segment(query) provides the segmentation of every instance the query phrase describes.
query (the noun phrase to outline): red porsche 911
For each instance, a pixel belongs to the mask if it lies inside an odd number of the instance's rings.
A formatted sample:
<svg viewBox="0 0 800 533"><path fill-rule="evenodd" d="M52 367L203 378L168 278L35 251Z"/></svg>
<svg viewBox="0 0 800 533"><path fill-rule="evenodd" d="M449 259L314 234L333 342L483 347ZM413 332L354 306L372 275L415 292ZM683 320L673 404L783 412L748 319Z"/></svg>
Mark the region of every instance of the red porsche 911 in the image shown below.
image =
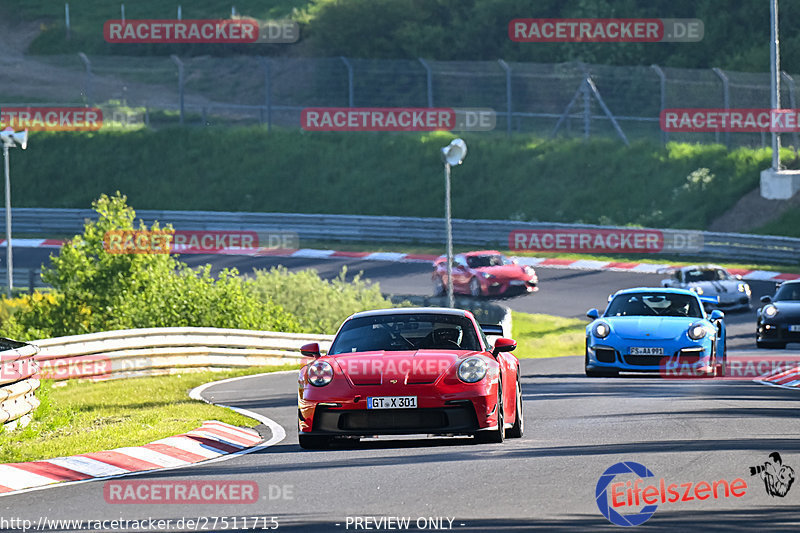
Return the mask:
<svg viewBox="0 0 800 533"><path fill-rule="evenodd" d="M299 443L305 449L326 448L336 436L354 438L382 435L473 435L477 442L502 442L505 437L521 437L523 433L523 415L518 359L509 353L516 348L515 340L499 338L491 345L470 311L445 308L402 308L360 312L346 319L337 333L327 354L322 356L316 342L302 346L301 353L316 358L299 371L298 421Z"/></svg>
<svg viewBox="0 0 800 533"><path fill-rule="evenodd" d="M538 291L538 276L532 267L519 265L496 250L486 250L458 254L453 257L452 275L453 281L453 292L476 296L498 296L516 293L528 293ZM445 294L447 285L447 261L446 256L441 256L434 263L433 281L434 295L440 295Z"/></svg>

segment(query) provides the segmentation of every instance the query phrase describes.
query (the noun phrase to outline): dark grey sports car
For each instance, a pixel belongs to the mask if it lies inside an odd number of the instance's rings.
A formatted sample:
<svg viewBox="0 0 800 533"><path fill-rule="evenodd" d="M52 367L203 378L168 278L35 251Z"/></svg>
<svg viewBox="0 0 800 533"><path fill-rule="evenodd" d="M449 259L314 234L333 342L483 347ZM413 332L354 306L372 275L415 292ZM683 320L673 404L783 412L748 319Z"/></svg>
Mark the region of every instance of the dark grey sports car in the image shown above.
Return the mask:
<svg viewBox="0 0 800 533"><path fill-rule="evenodd" d="M765 305L757 310L756 343L759 348L785 348L788 342L800 342L800 280L783 282L778 288L774 296L764 296L760 299Z"/></svg>

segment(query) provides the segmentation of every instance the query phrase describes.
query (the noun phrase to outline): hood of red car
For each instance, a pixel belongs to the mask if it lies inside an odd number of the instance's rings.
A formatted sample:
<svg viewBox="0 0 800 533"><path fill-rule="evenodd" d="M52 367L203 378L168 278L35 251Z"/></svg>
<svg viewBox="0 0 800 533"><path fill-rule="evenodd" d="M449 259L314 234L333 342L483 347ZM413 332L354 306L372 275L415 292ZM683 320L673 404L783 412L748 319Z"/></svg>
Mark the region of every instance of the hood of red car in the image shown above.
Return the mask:
<svg viewBox="0 0 800 533"><path fill-rule="evenodd" d="M391 384L393 379L398 384L424 384L433 383L449 369L456 361L473 352L467 351L455 351L420 350L416 351L383 351L339 354L329 357L335 360L340 369L354 385L374 385Z"/></svg>
<svg viewBox="0 0 800 533"><path fill-rule="evenodd" d="M474 269L479 272L485 272L502 279L516 279L527 280L530 276L525 272L523 267L519 265L497 265L499 266L482 267Z"/></svg>

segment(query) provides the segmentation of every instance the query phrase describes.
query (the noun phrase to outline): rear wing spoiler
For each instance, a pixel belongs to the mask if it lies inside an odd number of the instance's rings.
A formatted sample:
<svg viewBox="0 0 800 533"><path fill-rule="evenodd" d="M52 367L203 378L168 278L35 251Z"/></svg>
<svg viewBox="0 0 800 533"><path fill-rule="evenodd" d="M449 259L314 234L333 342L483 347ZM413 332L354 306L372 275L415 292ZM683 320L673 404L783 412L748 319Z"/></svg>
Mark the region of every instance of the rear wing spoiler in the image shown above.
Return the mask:
<svg viewBox="0 0 800 533"><path fill-rule="evenodd" d="M485 335L490 335L495 336L504 337L503 325L497 324L480 324L480 326Z"/></svg>

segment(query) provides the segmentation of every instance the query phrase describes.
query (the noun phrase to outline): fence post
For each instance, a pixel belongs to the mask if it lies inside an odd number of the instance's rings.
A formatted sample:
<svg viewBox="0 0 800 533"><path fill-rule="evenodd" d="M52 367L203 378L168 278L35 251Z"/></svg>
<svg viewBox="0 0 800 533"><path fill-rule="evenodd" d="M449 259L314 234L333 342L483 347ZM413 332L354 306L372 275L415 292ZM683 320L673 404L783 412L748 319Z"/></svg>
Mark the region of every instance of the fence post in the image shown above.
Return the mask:
<svg viewBox="0 0 800 533"><path fill-rule="evenodd" d="M93 103L91 94L92 92L92 77L91 64L88 58L85 53L79 52L78 54L83 63L85 67L86 73L86 80L85 93L88 105L92 107Z"/></svg>
<svg viewBox="0 0 800 533"><path fill-rule="evenodd" d="M271 60L265 57L261 59L264 70L265 98L265 105L267 113L267 120L268 132L271 131L272 117L272 108L271 104L272 96L271 73Z"/></svg>
<svg viewBox="0 0 800 533"><path fill-rule="evenodd" d="M32 268L30 269L29 270L29 294L33 294L35 286L35 280L36 270Z"/></svg>
<svg viewBox="0 0 800 533"><path fill-rule="evenodd" d="M726 113L730 107L730 103L729 80L726 74L720 69L715 67L711 69L721 79L723 86L723 103ZM727 148L730 148L730 131L725 131L725 144ZM716 133L716 140L719 141L719 130Z"/></svg>
<svg viewBox="0 0 800 533"><path fill-rule="evenodd" d="M341 61L345 64L348 72L348 107L354 107L354 89L353 70L352 65L348 59L344 56L340 56Z"/></svg>
<svg viewBox="0 0 800 533"><path fill-rule="evenodd" d="M781 75L787 84L789 89L789 100L791 109L796 109L796 104L795 91L796 87L793 78L789 74L784 71L781 71ZM798 134L796 130L792 132L792 136L794 148L796 154L799 146L800 148L800 142L798 142Z"/></svg>
<svg viewBox="0 0 800 533"><path fill-rule="evenodd" d="M660 84L660 111L659 116L666 108L666 76L662 69L656 64L652 64L651 68L655 71L659 78ZM662 129L661 134L662 143L665 144L669 141L669 133Z"/></svg>
<svg viewBox="0 0 800 533"><path fill-rule="evenodd" d="M177 65L178 71L178 84L179 98L180 120L179 118L180 125L184 125L184 66L183 62L179 59L177 55L173 54L170 57L173 62Z"/></svg>
<svg viewBox="0 0 800 533"><path fill-rule="evenodd" d="M511 126L513 110L512 101L512 71L509 65L503 59L498 59L498 62L505 72L506 78L506 92L507 114L507 136L511 137Z"/></svg>
<svg viewBox="0 0 800 533"><path fill-rule="evenodd" d="M426 70L427 96L427 104L429 108L433 108L433 102L432 79L432 71L428 63L422 58L418 58L418 60Z"/></svg>
<svg viewBox="0 0 800 533"><path fill-rule="evenodd" d="M71 28L70 20L69 3L65 3L65 16L66 36L66 40L70 40Z"/></svg>

